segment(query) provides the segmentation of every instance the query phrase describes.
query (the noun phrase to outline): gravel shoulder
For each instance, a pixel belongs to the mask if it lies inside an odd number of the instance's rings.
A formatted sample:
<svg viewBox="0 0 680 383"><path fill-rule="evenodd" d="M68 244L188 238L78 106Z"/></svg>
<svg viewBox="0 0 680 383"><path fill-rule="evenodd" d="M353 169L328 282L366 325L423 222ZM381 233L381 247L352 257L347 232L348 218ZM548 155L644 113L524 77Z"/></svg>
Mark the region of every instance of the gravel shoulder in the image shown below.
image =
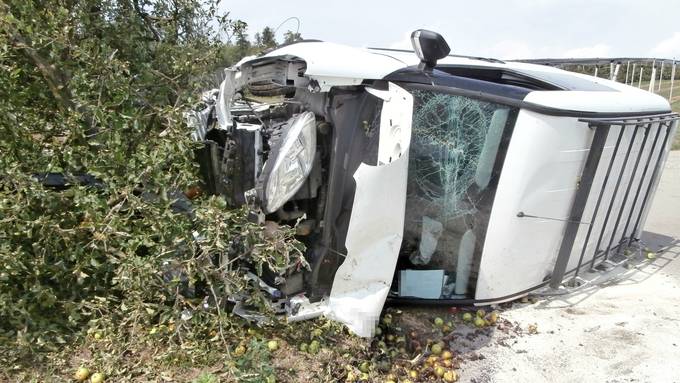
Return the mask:
<svg viewBox="0 0 680 383"><path fill-rule="evenodd" d="M680 370L677 366L680 354L680 151L673 151L669 156L645 229L643 243L651 249L660 251L655 259L649 260L640 253L628 268L619 267L604 273L583 275L590 282L583 287L566 295L556 296L543 296L533 303L516 303L501 316L524 330L535 325L538 332L524 331L522 335L510 339L498 330L476 351L484 357L465 361L461 367L461 381L482 383L487 382L680 382Z"/></svg>

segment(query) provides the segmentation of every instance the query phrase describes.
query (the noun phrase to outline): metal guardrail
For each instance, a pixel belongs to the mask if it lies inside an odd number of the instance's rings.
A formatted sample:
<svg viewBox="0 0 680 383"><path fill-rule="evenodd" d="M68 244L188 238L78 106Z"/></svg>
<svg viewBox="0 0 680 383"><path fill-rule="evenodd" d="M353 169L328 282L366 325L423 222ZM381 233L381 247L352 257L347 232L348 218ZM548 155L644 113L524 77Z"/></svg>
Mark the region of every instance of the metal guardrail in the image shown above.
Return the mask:
<svg viewBox="0 0 680 383"><path fill-rule="evenodd" d="M595 261L601 257L606 261L615 249L618 253L624 244L628 247L639 238L634 238L640 227L642 217L651 197L653 186L661 172L662 161L672 129L680 117L678 113L669 113L631 118L585 118L578 120L588 124L595 132L575 196L550 281L550 288L557 288L562 284L574 247L579 230L587 230L579 255L578 263L574 271L573 281L577 278L582 266L590 240L594 234L598 238L590 264L592 270L595 266ZM616 134L616 141L604 175L602 185L599 191L591 190L597 175L604 148L610 134ZM583 215L590 198L597 197L591 218L583 225ZM625 149L620 154L622 139L628 128L632 130L631 137ZM611 236L608 241L604 241L605 233L611 224L610 219L614 222ZM630 156L633 148L641 139L640 148L632 162ZM614 191L607 202L605 196L605 191L614 182ZM619 226L626 222L619 241L615 245L615 239ZM613 171L614 165L623 154L622 163L618 172ZM630 210L624 221L624 211L628 209L627 204L634 189ZM596 223L604 215L599 233L595 233ZM642 162L644 163L637 186L635 181ZM623 198L617 202L618 192L624 190ZM628 169L631 165L630 175L624 184L624 179ZM647 184L645 180L650 168L652 173ZM639 203L639 210L637 217L633 218ZM653 136L652 143L648 147L649 137ZM649 154L643 159L643 154L647 149ZM616 218L612 217L612 213L617 211ZM659 147L658 154L654 155Z"/></svg>

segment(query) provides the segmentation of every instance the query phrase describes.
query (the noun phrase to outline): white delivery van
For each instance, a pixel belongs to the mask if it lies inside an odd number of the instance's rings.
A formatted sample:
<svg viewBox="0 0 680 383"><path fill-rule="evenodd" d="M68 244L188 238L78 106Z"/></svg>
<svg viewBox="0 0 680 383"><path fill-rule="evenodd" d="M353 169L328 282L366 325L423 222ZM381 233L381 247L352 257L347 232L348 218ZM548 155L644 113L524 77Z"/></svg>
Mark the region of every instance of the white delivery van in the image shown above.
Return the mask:
<svg viewBox="0 0 680 383"><path fill-rule="evenodd" d="M308 249L306 257L312 269L261 277L292 320L323 314L344 323L361 336L370 336L386 299L449 304L485 304L513 299L548 284L555 288L574 279L579 270L618 260L626 248L637 243L677 126L678 115L671 112L668 102L660 96L612 81L533 64L451 55L446 41L436 33L419 29L412 34L414 51L354 48L321 41L304 41L284 46L258 57L248 57L227 70L222 86L205 96L205 108L192 114L196 138L206 144L198 153L208 192L224 195L232 206L248 205L254 219L264 224L293 225Z"/></svg>

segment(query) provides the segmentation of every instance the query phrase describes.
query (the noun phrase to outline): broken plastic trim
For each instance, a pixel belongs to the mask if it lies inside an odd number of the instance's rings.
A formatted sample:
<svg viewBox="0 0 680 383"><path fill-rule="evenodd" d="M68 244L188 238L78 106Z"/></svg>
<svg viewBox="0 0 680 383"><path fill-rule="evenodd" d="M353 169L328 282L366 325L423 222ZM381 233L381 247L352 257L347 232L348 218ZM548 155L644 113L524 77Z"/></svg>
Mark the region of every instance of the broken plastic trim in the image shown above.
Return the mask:
<svg viewBox="0 0 680 383"><path fill-rule="evenodd" d="M341 322L360 337L371 337L373 333L391 286L403 235L408 167L408 154L411 136L411 122L413 99L411 94L397 85L389 83L390 98L383 102L380 126L380 135L377 167L362 163L354 175L356 182L356 191L346 240L347 256L336 272L329 299L327 316L331 319Z"/></svg>

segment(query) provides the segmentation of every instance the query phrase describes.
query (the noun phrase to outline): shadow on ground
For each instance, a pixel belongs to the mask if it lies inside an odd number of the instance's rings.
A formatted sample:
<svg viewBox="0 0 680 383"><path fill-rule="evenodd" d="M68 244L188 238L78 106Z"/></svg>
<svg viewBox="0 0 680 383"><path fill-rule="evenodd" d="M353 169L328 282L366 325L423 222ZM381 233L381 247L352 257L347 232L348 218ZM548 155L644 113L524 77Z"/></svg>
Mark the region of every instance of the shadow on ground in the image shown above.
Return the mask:
<svg viewBox="0 0 680 383"><path fill-rule="evenodd" d="M579 277L581 285L577 287L567 288L562 288L558 290L547 288L537 291L534 295L545 299L537 305L536 309L559 309L576 305L584 301L605 287L615 285L628 285L639 284L666 268L670 263L677 260L680 256L680 240L666 235L649 232L644 232L640 243L631 247L628 255L624 257L615 265L610 265L606 268L598 266L593 269L584 271Z"/></svg>

